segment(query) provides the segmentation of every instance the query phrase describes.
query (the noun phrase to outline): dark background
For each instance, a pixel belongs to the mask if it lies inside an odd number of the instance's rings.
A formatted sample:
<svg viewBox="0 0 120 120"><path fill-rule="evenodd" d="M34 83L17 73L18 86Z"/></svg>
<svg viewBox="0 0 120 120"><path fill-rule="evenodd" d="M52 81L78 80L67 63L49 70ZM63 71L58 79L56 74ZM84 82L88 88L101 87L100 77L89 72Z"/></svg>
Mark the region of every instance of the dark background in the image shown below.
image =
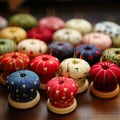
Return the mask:
<svg viewBox="0 0 120 120"><path fill-rule="evenodd" d="M106 0L27 0L15 11L11 11L6 1L2 0L0 3L0 15L2 15L7 18L9 18L12 14L24 12L25 13L30 13L32 14L38 19L42 17L53 15L60 17L65 21L72 18L81 18L89 20L93 24L100 21L107 20L113 21L118 23L119 25L120 21L120 5L119 1L115 0L110 1Z"/></svg>

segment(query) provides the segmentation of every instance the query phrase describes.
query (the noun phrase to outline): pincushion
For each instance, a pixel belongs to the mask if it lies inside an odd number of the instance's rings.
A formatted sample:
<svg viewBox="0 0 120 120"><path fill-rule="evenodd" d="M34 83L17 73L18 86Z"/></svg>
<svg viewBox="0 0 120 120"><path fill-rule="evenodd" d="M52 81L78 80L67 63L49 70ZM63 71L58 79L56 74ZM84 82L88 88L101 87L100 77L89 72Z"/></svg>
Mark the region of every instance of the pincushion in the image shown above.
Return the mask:
<svg viewBox="0 0 120 120"><path fill-rule="evenodd" d="M112 46L115 48L120 48L120 34L115 36L114 36L112 40L113 40L113 42Z"/></svg>
<svg viewBox="0 0 120 120"><path fill-rule="evenodd" d="M53 112L59 114L66 114L72 112L77 106L76 99L74 97L76 96L78 87L76 83L73 79L65 77L55 77L51 79L46 85L46 89L47 93L49 96L49 98L47 102L48 109Z"/></svg>
<svg viewBox="0 0 120 120"><path fill-rule="evenodd" d="M65 27L68 28L74 29L78 31L83 35L84 35L91 31L92 29L92 27L91 23L87 20L83 19L73 18L74 19L67 20L65 23Z"/></svg>
<svg viewBox="0 0 120 120"><path fill-rule="evenodd" d="M52 42L52 43L48 45L48 54L51 54L56 57L61 61L67 58L73 57L74 51L74 46L71 44L67 42Z"/></svg>
<svg viewBox="0 0 120 120"><path fill-rule="evenodd" d="M18 13L13 15L9 18L9 20L8 21L10 26L18 26L26 30L28 30L36 26L37 22L36 18L32 15L27 13Z"/></svg>
<svg viewBox="0 0 120 120"><path fill-rule="evenodd" d="M34 106L39 102L40 98L39 92L37 91L39 88L40 83L40 79L38 75L35 73L31 71L27 70L21 70L14 72L7 77L7 82L6 80L7 86L7 87L9 91L8 101L10 105L16 108L21 109L25 109L30 108Z"/></svg>
<svg viewBox="0 0 120 120"><path fill-rule="evenodd" d="M104 21L96 23L94 27L94 31L105 33L111 36L111 37L115 37L116 35L120 34L120 27L117 23L110 21Z"/></svg>
<svg viewBox="0 0 120 120"><path fill-rule="evenodd" d="M75 55L79 58L81 58L88 62L91 66L99 61L100 57L101 57L102 51L95 46L96 45L88 44L81 44L76 46L76 50L75 50L77 55Z"/></svg>
<svg viewBox="0 0 120 120"><path fill-rule="evenodd" d="M100 61L105 61L114 63L118 65L119 67L120 65L120 48L109 48L105 50L105 52L104 50L100 59Z"/></svg>
<svg viewBox="0 0 120 120"><path fill-rule="evenodd" d="M78 31L73 29L67 28L62 28L64 29L57 30L53 35L53 41L66 42L68 42L75 46L81 43L82 36L81 35Z"/></svg>
<svg viewBox="0 0 120 120"><path fill-rule="evenodd" d="M18 43L17 48L18 51L26 54L31 58L32 58L38 55L43 54L47 52L47 45L44 41L37 39L26 39L22 40L22 41Z"/></svg>
<svg viewBox="0 0 120 120"><path fill-rule="evenodd" d="M49 43L53 40L52 39L53 32L48 29L43 28L45 29L41 29L37 27L36 27L32 29L30 29L27 33L27 37L30 38L34 38L39 39L45 42L45 43Z"/></svg>
<svg viewBox="0 0 120 120"><path fill-rule="evenodd" d="M11 53L7 53L0 56L0 71L2 72L0 76L1 78L5 75L3 74L7 74L7 75L11 73L19 70L28 69L30 61L29 57L25 54L17 52L9 52ZM6 79L2 80L4 79L0 79L0 82L5 85L6 83Z"/></svg>
<svg viewBox="0 0 120 120"><path fill-rule="evenodd" d="M2 16L0 16L0 30L6 27L7 27L8 23L8 21Z"/></svg>
<svg viewBox="0 0 120 120"><path fill-rule="evenodd" d="M25 30L19 27L9 27L11 26L7 27L1 30L0 33L0 38L5 38L13 40L17 43L26 38L27 36L27 34Z"/></svg>
<svg viewBox="0 0 120 120"><path fill-rule="evenodd" d="M96 96L102 98L111 98L119 94L119 87L118 82L120 82L120 69L116 64L108 62L100 62L92 66L90 71L89 74L90 78L92 81L90 88L91 93L92 93Z"/></svg>
<svg viewBox="0 0 120 120"><path fill-rule="evenodd" d="M13 40L7 39L0 39L0 56L3 54L10 52L14 52L16 49L16 44Z"/></svg>
<svg viewBox="0 0 120 120"><path fill-rule="evenodd" d="M90 70L90 65L85 60L78 58L68 58L64 60L60 63L59 72L59 74L62 76L71 78L75 80L78 85L78 93L81 93L88 89L88 85L89 85L87 78L88 74Z"/></svg>
<svg viewBox="0 0 120 120"><path fill-rule="evenodd" d="M112 39L110 38L111 37L103 33L93 32L86 34L82 39L82 43L85 44L90 44L94 45L101 50L104 50L112 46Z"/></svg>
<svg viewBox="0 0 120 120"><path fill-rule="evenodd" d="M64 27L64 22L61 18L53 16L48 16L46 17L40 18L38 21L37 27L38 26L40 28L45 29L49 29L50 31L55 32L55 31Z"/></svg>
<svg viewBox="0 0 120 120"><path fill-rule="evenodd" d="M35 72L40 76L41 80L41 82L40 89L44 89L46 88L46 84L49 80L55 76L60 64L60 61L55 57L50 55L44 54L46 55L41 55L37 56L31 60L30 67L31 70Z"/></svg>

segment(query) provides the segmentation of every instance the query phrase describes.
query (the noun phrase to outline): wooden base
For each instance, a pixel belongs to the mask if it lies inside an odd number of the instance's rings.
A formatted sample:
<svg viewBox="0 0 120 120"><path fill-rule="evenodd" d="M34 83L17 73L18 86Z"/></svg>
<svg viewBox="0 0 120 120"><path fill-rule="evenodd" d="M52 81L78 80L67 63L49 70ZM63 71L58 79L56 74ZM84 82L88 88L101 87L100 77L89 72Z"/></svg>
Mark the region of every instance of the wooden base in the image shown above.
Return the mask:
<svg viewBox="0 0 120 120"><path fill-rule="evenodd" d="M78 85L78 90L77 94L81 93L88 89L89 85L89 83L87 79L86 79L84 84L82 85L84 86L79 87Z"/></svg>
<svg viewBox="0 0 120 120"><path fill-rule="evenodd" d="M28 109L34 107L37 103L38 105L38 103L40 100L40 95L38 91L37 90L37 95L36 96L32 101L28 102L17 102L12 100L10 96L12 95L10 94L9 93L8 99L8 103L13 107L19 109Z"/></svg>
<svg viewBox="0 0 120 120"><path fill-rule="evenodd" d="M0 83L4 85L6 85L6 79L3 78L3 73L1 73L0 76Z"/></svg>
<svg viewBox="0 0 120 120"><path fill-rule="evenodd" d="M46 90L46 84L41 83L40 86L41 91L42 90Z"/></svg>
<svg viewBox="0 0 120 120"><path fill-rule="evenodd" d="M100 98L109 99L107 98L112 98L118 95L120 91L119 85L117 83L117 86L115 90L111 92L102 92L95 89L93 85L93 82L91 82L90 87L90 92L94 95Z"/></svg>
<svg viewBox="0 0 120 120"><path fill-rule="evenodd" d="M77 102L75 98L74 97L74 101L72 105L66 108L58 108L51 105L50 100L49 98L47 102L48 109L54 113L59 114L67 114L71 112L76 109L77 105Z"/></svg>

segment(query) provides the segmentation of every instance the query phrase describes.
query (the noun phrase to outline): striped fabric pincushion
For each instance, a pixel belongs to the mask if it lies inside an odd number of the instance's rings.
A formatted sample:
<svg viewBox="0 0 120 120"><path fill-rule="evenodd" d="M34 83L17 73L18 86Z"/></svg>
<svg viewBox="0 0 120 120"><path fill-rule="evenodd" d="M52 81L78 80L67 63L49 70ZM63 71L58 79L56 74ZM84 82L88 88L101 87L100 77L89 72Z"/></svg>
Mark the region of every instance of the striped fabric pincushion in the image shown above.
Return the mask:
<svg viewBox="0 0 120 120"><path fill-rule="evenodd" d="M108 62L100 62L96 64L92 66L92 67L89 73L90 79L92 80L90 88L91 93L92 93L96 96L102 98L111 98L119 94L119 87L118 83L120 82L119 79L120 81L120 69L116 64Z"/></svg>
<svg viewBox="0 0 120 120"><path fill-rule="evenodd" d="M25 54L24 53L16 52L9 52L11 53L7 53L0 56L0 69L1 73L0 78L0 82L4 85L6 85L6 79L7 75L13 72L20 70L28 69L30 61L29 57Z"/></svg>

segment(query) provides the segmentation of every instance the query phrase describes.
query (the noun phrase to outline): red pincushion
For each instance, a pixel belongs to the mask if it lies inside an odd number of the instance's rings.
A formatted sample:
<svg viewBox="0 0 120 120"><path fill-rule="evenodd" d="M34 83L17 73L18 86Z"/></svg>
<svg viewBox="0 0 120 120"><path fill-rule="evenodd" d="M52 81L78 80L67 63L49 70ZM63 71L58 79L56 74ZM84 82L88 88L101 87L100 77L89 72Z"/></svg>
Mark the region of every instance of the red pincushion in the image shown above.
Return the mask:
<svg viewBox="0 0 120 120"><path fill-rule="evenodd" d="M4 55L0 56L0 71L4 72L11 73L18 70L27 69L29 65L30 61L29 57L25 54L18 52L9 52L11 53L2 54Z"/></svg>
<svg viewBox="0 0 120 120"><path fill-rule="evenodd" d="M100 90L98 91L109 92L115 90L116 86L117 86L117 82L119 82L120 80L120 68L116 65L114 63L106 62L100 62L96 64L91 67L91 69L89 73L90 77L90 79L94 81L93 85L95 89Z"/></svg>
<svg viewBox="0 0 120 120"><path fill-rule="evenodd" d="M48 29L54 32L59 29L63 28L64 26L64 22L61 18L52 16L48 16L50 17L45 17L40 19L38 22L38 27L44 29L42 28Z"/></svg>
<svg viewBox="0 0 120 120"><path fill-rule="evenodd" d="M74 96L76 96L78 88L77 84L76 83L73 79L65 77L55 77L51 79L46 85L46 89L48 96L49 94L51 104L55 107L62 108L64 108L70 106L74 101Z"/></svg>
<svg viewBox="0 0 120 120"><path fill-rule="evenodd" d="M41 29L37 27L35 28L34 28L28 31L27 33L27 37L30 38L34 38L39 39L47 43L51 42L52 38L52 36L53 32L47 29Z"/></svg>
<svg viewBox="0 0 120 120"><path fill-rule="evenodd" d="M55 74L57 71L59 67L60 63L60 61L55 57L50 55L44 54L45 55L40 55L35 57L35 58L32 59L30 64L31 70L32 70L38 74L39 75L48 75Z"/></svg>

